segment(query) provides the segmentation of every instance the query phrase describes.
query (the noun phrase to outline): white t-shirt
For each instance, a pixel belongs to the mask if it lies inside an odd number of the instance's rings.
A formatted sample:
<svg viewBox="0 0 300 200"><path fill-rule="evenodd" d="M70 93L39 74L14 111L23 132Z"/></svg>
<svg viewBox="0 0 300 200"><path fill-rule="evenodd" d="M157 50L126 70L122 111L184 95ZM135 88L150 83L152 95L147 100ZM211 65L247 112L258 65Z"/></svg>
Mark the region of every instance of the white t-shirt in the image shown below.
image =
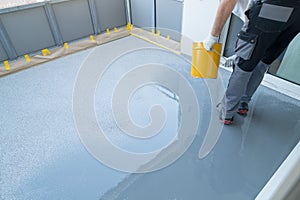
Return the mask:
<svg viewBox="0 0 300 200"><path fill-rule="evenodd" d="M244 22L246 22L248 20L245 14L245 11L250 8L253 4L254 0L238 0L237 3L232 12L237 16Z"/></svg>

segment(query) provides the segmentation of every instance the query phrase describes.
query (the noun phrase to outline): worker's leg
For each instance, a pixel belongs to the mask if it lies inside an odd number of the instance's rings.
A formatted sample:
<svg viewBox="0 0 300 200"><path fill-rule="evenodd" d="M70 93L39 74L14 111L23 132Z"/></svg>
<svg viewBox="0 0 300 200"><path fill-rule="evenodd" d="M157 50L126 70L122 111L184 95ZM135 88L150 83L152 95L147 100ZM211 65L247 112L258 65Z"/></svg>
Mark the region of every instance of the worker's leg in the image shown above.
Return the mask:
<svg viewBox="0 0 300 200"><path fill-rule="evenodd" d="M262 81L265 73L268 69L269 65L265 64L261 60L252 72L251 76L247 85L245 92L242 97L241 96L240 102L244 102L248 104L250 102L253 95Z"/></svg>
<svg viewBox="0 0 300 200"><path fill-rule="evenodd" d="M226 107L226 112L223 117L226 119L231 119L234 115L238 107L241 98L245 92L246 88L247 88L247 84L252 74L252 72L247 72L241 69L237 66L235 66L235 68L230 77L225 96L226 96L226 102L225 109Z"/></svg>

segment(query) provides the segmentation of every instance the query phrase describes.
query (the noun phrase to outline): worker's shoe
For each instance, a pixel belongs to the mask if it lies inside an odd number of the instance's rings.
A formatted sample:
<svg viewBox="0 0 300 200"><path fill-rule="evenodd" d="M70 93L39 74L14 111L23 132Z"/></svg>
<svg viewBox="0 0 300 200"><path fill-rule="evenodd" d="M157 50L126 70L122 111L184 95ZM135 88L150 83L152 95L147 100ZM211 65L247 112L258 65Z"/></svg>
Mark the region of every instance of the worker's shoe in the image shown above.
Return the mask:
<svg viewBox="0 0 300 200"><path fill-rule="evenodd" d="M230 117L232 118L225 118L223 121L224 125L229 125L233 124L234 117Z"/></svg>
<svg viewBox="0 0 300 200"><path fill-rule="evenodd" d="M249 109L248 108L248 103L244 102L241 102L239 105L237 113L241 115L246 116Z"/></svg>
<svg viewBox="0 0 300 200"><path fill-rule="evenodd" d="M233 123L234 117L228 118L226 116L226 111L224 105L221 103L219 103L216 107L219 113L219 118L222 122L223 123L225 124L223 125L231 125Z"/></svg>

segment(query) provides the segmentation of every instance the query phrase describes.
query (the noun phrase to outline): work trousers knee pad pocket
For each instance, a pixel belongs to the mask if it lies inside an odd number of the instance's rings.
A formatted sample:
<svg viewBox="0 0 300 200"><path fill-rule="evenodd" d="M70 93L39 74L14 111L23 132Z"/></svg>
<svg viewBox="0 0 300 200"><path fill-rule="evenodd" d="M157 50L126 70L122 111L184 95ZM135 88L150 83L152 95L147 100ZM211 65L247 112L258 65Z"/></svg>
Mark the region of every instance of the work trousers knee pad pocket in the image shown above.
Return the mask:
<svg viewBox="0 0 300 200"><path fill-rule="evenodd" d="M258 16L255 20L255 27L261 31L267 33L279 33L283 30L291 15L294 9L295 8L276 5L268 4L267 3L262 5L261 9Z"/></svg>
<svg viewBox="0 0 300 200"><path fill-rule="evenodd" d="M236 55L244 60L248 60L250 59L252 55L257 42L258 35L242 31L238 33L238 39L236 43L236 47L235 49Z"/></svg>

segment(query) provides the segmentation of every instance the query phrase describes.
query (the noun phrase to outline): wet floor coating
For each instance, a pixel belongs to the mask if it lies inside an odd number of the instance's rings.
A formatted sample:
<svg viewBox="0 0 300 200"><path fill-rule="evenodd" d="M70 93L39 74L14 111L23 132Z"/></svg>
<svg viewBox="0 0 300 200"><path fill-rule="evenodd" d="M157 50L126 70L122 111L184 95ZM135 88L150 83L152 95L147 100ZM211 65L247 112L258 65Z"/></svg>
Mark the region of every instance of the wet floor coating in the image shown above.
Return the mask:
<svg viewBox="0 0 300 200"><path fill-rule="evenodd" d="M1 100L0 105L0 188L1 199L194 199L253 199L280 165L299 140L300 117L300 103L290 98L264 87L260 87L250 106L250 113L246 118L237 116L233 126L224 127L216 144L206 157L199 159L198 153L207 131L211 113L211 100L205 82L200 79L191 79L189 72L190 68L189 63L167 52L154 49L143 49L115 60L105 72L102 79L98 82L95 92L95 114L98 123L114 145L128 152L141 153L151 152L169 145L177 139L176 133L181 123L180 101L174 92L156 83L148 84L133 93L128 102L128 112L133 122L142 127L152 123L148 113L152 106L158 104L164 108L166 119L162 130L153 137L146 139L133 138L123 133L114 122L114 115L111 111L112 107L111 94L123 73L129 71L145 62L149 63L154 60L181 74L192 86L195 91L199 104L200 120L196 135L192 143L179 159L162 169L147 173L135 174L117 171L102 164L84 147L77 132L73 116L73 94L76 78L84 62L92 52L102 48L126 46L154 47L131 36L111 43L50 62L0 79ZM226 86L229 73L221 69L220 73Z"/></svg>

